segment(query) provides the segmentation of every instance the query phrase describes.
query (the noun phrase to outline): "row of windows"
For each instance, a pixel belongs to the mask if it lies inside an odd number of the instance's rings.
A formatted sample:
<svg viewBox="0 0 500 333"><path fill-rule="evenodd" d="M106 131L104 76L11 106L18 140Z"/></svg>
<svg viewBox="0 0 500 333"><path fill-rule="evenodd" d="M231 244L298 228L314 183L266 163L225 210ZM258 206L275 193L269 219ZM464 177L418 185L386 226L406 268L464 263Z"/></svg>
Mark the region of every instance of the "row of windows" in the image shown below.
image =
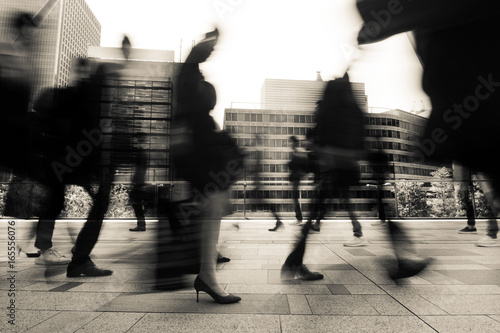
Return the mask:
<svg viewBox="0 0 500 333"><path fill-rule="evenodd" d="M242 211L253 212L271 212L271 208L277 212L294 212L294 208L293 204L246 204L248 205L240 204L233 204L233 209L238 212L244 212ZM350 210L358 212L372 212L377 209L377 205L374 203L334 203L327 205L327 212L347 211ZM308 212L312 210L312 204L302 204L301 207L304 212ZM390 211L390 207L388 203L383 203L387 213Z"/></svg>
<svg viewBox="0 0 500 333"><path fill-rule="evenodd" d="M398 142L380 141L365 141L363 146L367 149L374 149L393 150L397 150L411 152L419 151L419 150L418 146L406 144Z"/></svg>
<svg viewBox="0 0 500 333"><path fill-rule="evenodd" d="M256 134L289 135L306 135L308 128L304 127L290 127L268 126L239 126L227 125L226 128L227 132L233 134Z"/></svg>
<svg viewBox="0 0 500 333"><path fill-rule="evenodd" d="M291 147L291 143L288 141L291 141L287 138L288 139L263 139L261 140L261 144L258 146L267 147ZM249 138L236 138L237 145L241 147L255 147L257 144L255 139Z"/></svg>
<svg viewBox="0 0 500 333"><path fill-rule="evenodd" d="M416 142L419 140L419 136L416 135L403 132L390 130L374 129L365 129L364 132L364 137L395 138L409 141Z"/></svg>
<svg viewBox="0 0 500 333"><path fill-rule="evenodd" d="M394 173L399 174L413 175L424 176L430 176L430 172L432 172L432 170L417 167L397 166L392 165L388 166L380 166L360 165L360 172L366 174L386 174L393 175Z"/></svg>
<svg viewBox="0 0 500 333"><path fill-rule="evenodd" d="M296 115L274 114L250 113L238 113L228 112L226 115L226 121L239 122L262 122L269 123L267 122L308 123L314 123L314 115ZM420 134L423 130L423 126L414 124L408 122L390 118L374 117L364 117L364 125L370 125L393 126L409 130Z"/></svg>
<svg viewBox="0 0 500 333"><path fill-rule="evenodd" d="M231 192L231 199L244 199L246 195L246 199L293 199L293 190L269 190L249 191L235 190ZM349 198L358 198L377 199L377 191L368 189L369 190L349 190ZM315 190L300 190L300 197L303 199L313 199L315 195ZM381 198L394 198L394 193L389 190L381 191Z"/></svg>
<svg viewBox="0 0 500 333"><path fill-rule="evenodd" d="M364 124L367 125L393 126L409 130L415 132L420 133L422 132L424 127L420 125L413 124L408 122L390 118L374 117L366 117L364 120Z"/></svg>
<svg viewBox="0 0 500 333"><path fill-rule="evenodd" d="M133 148L138 141L133 138L131 133L123 134L115 134L111 135L103 132L103 149L111 149L111 145L119 145L131 150L136 148ZM170 143L170 136L147 135L145 138L141 139L142 141L140 145L143 149L160 150L168 150Z"/></svg>
<svg viewBox="0 0 500 333"><path fill-rule="evenodd" d="M149 167L146 172L145 179L146 183L160 182L164 182L169 181L170 171L168 167ZM126 183L131 181L134 173L134 168L119 168L116 172L114 176L114 182L122 182Z"/></svg>
<svg viewBox="0 0 500 333"><path fill-rule="evenodd" d="M170 103L172 102L172 91L168 90L153 90L141 89L136 91L132 91L123 89L103 89L101 100L110 102L117 100L124 103Z"/></svg>
<svg viewBox="0 0 500 333"><path fill-rule="evenodd" d="M416 167L402 166L398 165L396 166L392 165L384 167L380 166L360 165L360 172L363 174L386 174L393 175L394 173L399 175L404 174L404 175L429 176L432 170ZM265 163L257 166L253 165L248 168L250 172L279 173L288 173L290 172L288 164L265 164Z"/></svg>
<svg viewBox="0 0 500 333"><path fill-rule="evenodd" d="M226 128L227 132L231 134L260 134L283 135L306 135L308 128L306 127L292 127L270 126L247 126L227 125ZM415 142L420 138L416 135L398 131L377 129L365 129L364 132L365 137L394 138ZM244 145L246 146L253 145L250 143ZM390 148L382 148L385 149L392 149Z"/></svg>
<svg viewBox="0 0 500 333"><path fill-rule="evenodd" d="M313 115L297 115L275 114L249 113L234 113L228 112L225 117L226 121L241 122L265 122L263 123L275 122L286 123L284 122L293 123L314 123L313 119Z"/></svg>
<svg viewBox="0 0 500 333"><path fill-rule="evenodd" d="M122 80L110 79L106 79L102 81L102 85L108 87L124 87L123 90L134 90L133 87L140 88L148 87L153 88L163 88L159 90L171 91L173 85L171 80L163 81L155 81L133 80Z"/></svg>

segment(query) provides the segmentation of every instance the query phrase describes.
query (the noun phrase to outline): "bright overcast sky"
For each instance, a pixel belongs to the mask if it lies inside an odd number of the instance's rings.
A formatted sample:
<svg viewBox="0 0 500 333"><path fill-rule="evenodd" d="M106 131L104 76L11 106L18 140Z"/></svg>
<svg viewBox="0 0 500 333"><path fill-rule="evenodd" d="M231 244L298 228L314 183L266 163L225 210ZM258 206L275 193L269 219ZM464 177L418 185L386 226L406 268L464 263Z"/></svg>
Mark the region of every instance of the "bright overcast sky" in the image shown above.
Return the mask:
<svg viewBox="0 0 500 333"><path fill-rule="evenodd" d="M217 26L221 33L216 50L203 67L205 78L217 87L218 101L214 114L217 120L221 120L222 111L234 102L259 103L261 86L265 78L315 80L317 71L321 71L324 80L343 75L349 65L344 52L346 45L355 45L355 38L361 22L355 7L355 0L148 0L86 0L102 26L101 46L119 47L124 33L130 37L134 48L175 50L175 61L184 60L191 48L192 40L200 40L206 32ZM352 81L365 83L369 107L398 108L409 111L413 109L420 110L423 102L426 107L430 107L427 97L420 89L421 67L406 36L400 35L365 48L360 58L350 66L349 73ZM180 53L181 38L183 42Z"/></svg>

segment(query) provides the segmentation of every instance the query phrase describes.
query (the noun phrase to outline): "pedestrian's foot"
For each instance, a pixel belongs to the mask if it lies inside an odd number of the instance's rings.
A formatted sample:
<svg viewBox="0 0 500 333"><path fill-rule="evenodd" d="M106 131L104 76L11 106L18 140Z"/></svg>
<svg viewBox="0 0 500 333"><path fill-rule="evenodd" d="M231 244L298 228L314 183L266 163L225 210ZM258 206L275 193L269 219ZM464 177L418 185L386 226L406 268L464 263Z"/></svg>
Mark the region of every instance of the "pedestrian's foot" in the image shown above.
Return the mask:
<svg viewBox="0 0 500 333"><path fill-rule="evenodd" d="M92 277L103 276L107 276L112 274L113 272L112 270L100 269L89 259L89 260L82 264L76 264L73 262L70 263L67 268L67 277L94 276Z"/></svg>
<svg viewBox="0 0 500 333"><path fill-rule="evenodd" d="M373 226L379 227L383 227L388 225L388 222L386 221L382 221L383 220L370 224Z"/></svg>
<svg viewBox="0 0 500 333"><path fill-rule="evenodd" d="M278 230L282 225L283 227L283 223L279 220L278 219L274 228L269 229L267 230L273 232Z"/></svg>
<svg viewBox="0 0 500 333"><path fill-rule="evenodd" d="M142 226L137 226L134 228L129 229L129 231L134 232L142 231L146 231L146 227Z"/></svg>
<svg viewBox="0 0 500 333"><path fill-rule="evenodd" d="M299 283L295 279L296 277L301 280L311 281L323 279L325 277L321 273L317 272L313 272L308 269L305 265L295 266L289 266L285 264L281 267L281 272L280 276L283 283Z"/></svg>
<svg viewBox="0 0 500 333"><path fill-rule="evenodd" d="M313 272L308 269L305 265L301 265L297 270L297 275L299 279L304 280L310 281L315 280L319 280L324 278L324 277L321 273L317 272Z"/></svg>
<svg viewBox="0 0 500 333"><path fill-rule="evenodd" d="M35 264L40 265L67 265L71 260L67 257L63 255L60 254L56 249L52 248L49 249L41 253L40 257L39 257L35 260Z"/></svg>
<svg viewBox="0 0 500 333"><path fill-rule="evenodd" d="M475 227L471 226L467 226L464 228L459 230L458 233L461 234L477 234L477 229Z"/></svg>
<svg viewBox="0 0 500 333"><path fill-rule="evenodd" d="M368 244L368 242L363 236L359 237L354 236L351 240L350 240L344 243L343 245L346 247L355 247L364 246Z"/></svg>
<svg viewBox="0 0 500 333"><path fill-rule="evenodd" d="M425 260L411 259L403 259L398 261L398 268L397 272L390 274L391 279L396 280L411 277L418 274L426 268L429 262Z"/></svg>
<svg viewBox="0 0 500 333"><path fill-rule="evenodd" d="M225 263L231 261L231 259L223 256L218 256L217 261L217 263Z"/></svg>
<svg viewBox="0 0 500 333"><path fill-rule="evenodd" d="M35 247L34 246L30 246L25 249L20 247L18 247L18 252L20 256L22 252L23 253L27 256L25 257L38 257L41 255L41 251Z"/></svg>
<svg viewBox="0 0 500 333"><path fill-rule="evenodd" d="M493 236L488 235L484 237L476 242L475 243L476 246L481 247L486 247L495 246L498 244L498 240L497 237L493 237Z"/></svg>
<svg viewBox="0 0 500 333"><path fill-rule="evenodd" d="M320 232L320 224L317 222L313 224L311 224L311 230L318 232Z"/></svg>

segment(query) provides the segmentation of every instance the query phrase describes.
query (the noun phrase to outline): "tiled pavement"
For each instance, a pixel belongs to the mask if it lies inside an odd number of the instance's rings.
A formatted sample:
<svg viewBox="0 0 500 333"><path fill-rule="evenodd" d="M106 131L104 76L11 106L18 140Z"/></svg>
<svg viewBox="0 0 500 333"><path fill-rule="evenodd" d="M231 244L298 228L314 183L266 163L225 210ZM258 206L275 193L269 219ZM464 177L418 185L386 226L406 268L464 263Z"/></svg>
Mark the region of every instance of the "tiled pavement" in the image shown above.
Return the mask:
<svg viewBox="0 0 500 333"><path fill-rule="evenodd" d="M227 291L242 296L240 304L218 305L205 293L200 293L200 302L196 303L196 295L193 289L171 292L158 292L153 290L155 222L149 222L146 233L130 233L128 229L134 222L106 222L98 244L92 254L97 266L114 270L113 276L92 278L65 278L65 267L47 267L35 264L33 258L15 258L15 273L10 273L7 264L7 221L3 219L0 223L0 278L0 305L3 310L1 332L343 332L500 332L500 247L480 248L473 245L474 240L483 237L486 221L479 221L477 235L459 235L456 230L464 225L465 221L405 221L404 225L412 235L415 252L408 247L408 253L424 258L434 258L432 265L424 272L397 285L385 275L384 267L392 263L393 255L383 227L373 227L370 221L361 221L369 244L360 248L345 248L342 243L351 237L351 224L347 221L329 221L323 224L321 232L310 235L305 261L309 268L321 271L325 276L324 280L283 285L279 278L279 270L294 241L298 228L285 222L285 228L275 233L266 231L274 221L239 220L239 229L233 226L233 221L223 221L219 247L222 254L231 258L231 262L219 265L218 278ZM65 224L79 228L79 222L57 221L54 241L58 248L69 255L71 244ZM15 326L8 323L8 307L13 298L15 302ZM9 275L15 275L15 296L9 296ZM17 221L16 237L20 238L28 223Z"/></svg>

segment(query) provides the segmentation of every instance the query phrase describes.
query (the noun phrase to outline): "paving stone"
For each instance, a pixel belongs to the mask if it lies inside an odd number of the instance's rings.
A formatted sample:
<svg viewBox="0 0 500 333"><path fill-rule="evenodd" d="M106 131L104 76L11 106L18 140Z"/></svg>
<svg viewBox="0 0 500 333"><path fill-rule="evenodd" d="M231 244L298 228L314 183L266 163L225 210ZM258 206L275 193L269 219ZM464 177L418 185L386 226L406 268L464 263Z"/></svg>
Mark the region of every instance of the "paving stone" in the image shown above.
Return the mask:
<svg viewBox="0 0 500 333"><path fill-rule="evenodd" d="M289 314L290 312L286 295L265 295L241 294L242 301L234 304L222 305L215 303L211 297L207 294L200 292L199 298L199 302L196 302L196 294L166 293L136 294L128 294L122 295L102 306L96 311L107 312L137 312L160 313L240 313L255 314Z"/></svg>
<svg viewBox="0 0 500 333"><path fill-rule="evenodd" d="M19 291L16 295L16 301L18 309L25 310L44 310L91 311L95 311L103 305L117 297L120 293L97 293L83 292L85 293L57 292Z"/></svg>
<svg viewBox="0 0 500 333"><path fill-rule="evenodd" d="M145 314L143 313L130 313L108 312L104 312L106 313L101 313L91 321L84 325L78 330L74 333L95 332L103 332L124 333L129 331Z"/></svg>
<svg viewBox="0 0 500 333"><path fill-rule="evenodd" d="M281 316L282 333L291 333L295 332L300 333L307 332L324 333L339 332L348 333L371 332L398 333L404 332L407 333L435 333L435 331L416 317L406 316L314 316L295 315L291 316Z"/></svg>
<svg viewBox="0 0 500 333"><path fill-rule="evenodd" d="M500 322L486 316L476 316L468 315L466 316L422 316L421 319L423 320L440 333L461 333L470 332L493 333L499 332L500 328Z"/></svg>
<svg viewBox="0 0 500 333"><path fill-rule="evenodd" d="M398 302L392 297L388 295L362 295L373 308L381 315L388 316L408 316L412 314L408 309Z"/></svg>
<svg viewBox="0 0 500 333"><path fill-rule="evenodd" d="M52 317L61 312L57 311L31 310L16 310L14 325L8 323L9 318L6 315L2 320L0 327L0 331L5 332L14 333L21 332L25 332L30 329ZM3 305L8 303L2 302Z"/></svg>
<svg viewBox="0 0 500 333"><path fill-rule="evenodd" d="M355 316L362 315L378 315L378 312L360 295L308 295L307 297L313 314L326 315L351 315Z"/></svg>
<svg viewBox="0 0 500 333"><path fill-rule="evenodd" d="M421 295L421 297L452 315L470 315L483 314L500 315L500 295Z"/></svg>
<svg viewBox="0 0 500 333"><path fill-rule="evenodd" d="M77 311L79 312L69 311L62 311L56 315L46 320L26 331L26 333L52 332L69 333L74 332L84 325L91 321L100 314L99 313L93 312L85 312Z"/></svg>
<svg viewBox="0 0 500 333"><path fill-rule="evenodd" d="M367 250L363 249L347 249L345 250L354 256L374 256L376 255Z"/></svg>
<svg viewBox="0 0 500 333"><path fill-rule="evenodd" d="M446 315L449 314L439 307L435 305L419 295L412 296L408 295L393 295L392 297L413 313L417 315Z"/></svg>
<svg viewBox="0 0 500 333"><path fill-rule="evenodd" d="M308 315L312 314L308 301L305 295L289 295L287 296L291 314L301 314Z"/></svg>
<svg viewBox="0 0 500 333"><path fill-rule="evenodd" d="M321 285L315 284L307 284L302 284L228 284L226 291L230 293L238 294L283 294L292 295L299 294L303 295L308 294L329 294L329 291L328 287L322 284Z"/></svg>
<svg viewBox="0 0 500 333"><path fill-rule="evenodd" d="M373 282L368 279L357 271L349 271L351 270L343 271L336 271L324 270L325 273L330 279L335 284L373 284Z"/></svg>
<svg viewBox="0 0 500 333"><path fill-rule="evenodd" d="M332 294L335 295L350 295L351 293L344 285L340 284L328 284L327 286Z"/></svg>
<svg viewBox="0 0 500 333"><path fill-rule="evenodd" d="M360 285L352 284L348 284L344 286L346 287L346 289L352 294L364 294L375 295L380 294L384 295L387 293L379 287L375 285L370 285L366 284Z"/></svg>
<svg viewBox="0 0 500 333"><path fill-rule="evenodd" d="M500 270L477 270L473 271L469 270L455 270L451 271L437 271L442 274L453 278L466 284L489 285L498 284L500 281Z"/></svg>
<svg viewBox="0 0 500 333"><path fill-rule="evenodd" d="M187 333L198 332L218 332L222 333L227 332L262 332L277 333L281 332L279 316L273 315L265 315L213 314L191 314L151 313L145 315L140 321L131 328L130 333L171 332ZM225 307L223 304L218 307Z"/></svg>

